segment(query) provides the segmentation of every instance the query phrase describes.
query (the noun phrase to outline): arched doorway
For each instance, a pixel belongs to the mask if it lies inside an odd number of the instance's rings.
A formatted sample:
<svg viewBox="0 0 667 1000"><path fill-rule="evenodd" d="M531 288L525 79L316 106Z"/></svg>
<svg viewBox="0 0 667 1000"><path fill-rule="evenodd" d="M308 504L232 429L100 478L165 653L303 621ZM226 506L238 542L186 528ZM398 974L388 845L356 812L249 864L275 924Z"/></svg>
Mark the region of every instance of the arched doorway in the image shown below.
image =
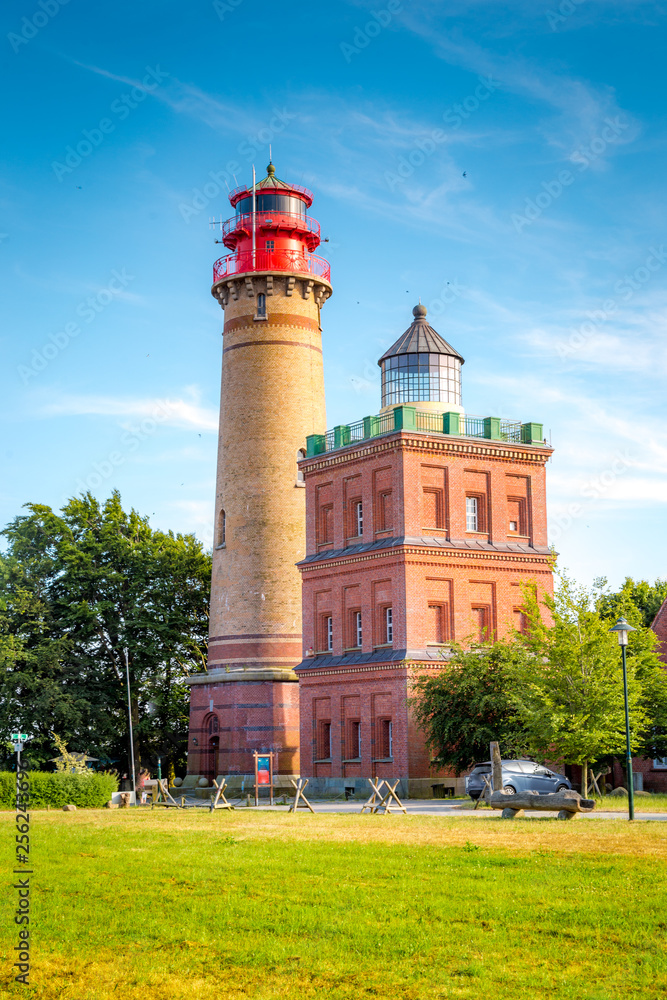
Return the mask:
<svg viewBox="0 0 667 1000"><path fill-rule="evenodd" d="M211 714L205 719L204 728L206 735L205 775L210 781L218 776L219 770L219 721L217 715Z"/></svg>

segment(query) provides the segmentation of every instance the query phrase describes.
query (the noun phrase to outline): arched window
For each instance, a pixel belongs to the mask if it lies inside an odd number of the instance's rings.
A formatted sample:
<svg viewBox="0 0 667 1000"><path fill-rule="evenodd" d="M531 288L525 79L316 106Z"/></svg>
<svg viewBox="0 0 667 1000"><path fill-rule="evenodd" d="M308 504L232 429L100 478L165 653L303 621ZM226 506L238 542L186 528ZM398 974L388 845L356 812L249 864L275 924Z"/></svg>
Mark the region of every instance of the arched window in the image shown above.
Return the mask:
<svg viewBox="0 0 667 1000"><path fill-rule="evenodd" d="M297 467L297 485L305 485L305 476L303 470ZM305 449L300 449L297 453L297 462L304 460L307 456Z"/></svg>
<svg viewBox="0 0 667 1000"><path fill-rule="evenodd" d="M257 298L257 303L256 318L266 318L266 295L263 293L258 293Z"/></svg>
<svg viewBox="0 0 667 1000"><path fill-rule="evenodd" d="M221 509L218 518L218 531L217 546L220 547L226 544L226 513L224 509Z"/></svg>
<svg viewBox="0 0 667 1000"><path fill-rule="evenodd" d="M211 713L207 718L205 726L206 730L208 736L211 737L215 735L219 732L219 721L217 715Z"/></svg>

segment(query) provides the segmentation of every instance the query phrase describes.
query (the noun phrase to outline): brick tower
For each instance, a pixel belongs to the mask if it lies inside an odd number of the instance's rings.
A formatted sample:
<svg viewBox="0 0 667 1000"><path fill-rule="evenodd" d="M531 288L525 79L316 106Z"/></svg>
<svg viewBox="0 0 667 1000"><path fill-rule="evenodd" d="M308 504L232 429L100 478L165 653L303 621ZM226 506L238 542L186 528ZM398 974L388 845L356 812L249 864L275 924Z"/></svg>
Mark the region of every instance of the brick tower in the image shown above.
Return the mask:
<svg viewBox="0 0 667 1000"><path fill-rule="evenodd" d="M300 565L303 578L304 659L298 667L301 720L301 775L310 777L312 790L368 794L366 777L401 778L403 793L427 797L449 787L461 789L462 781L434 767L411 713L409 700L415 676L444 668L451 644L474 645L524 628L522 584L531 584L540 594L552 592L552 572L546 522L545 465L552 452L543 437L542 425L466 415L461 402L461 356L427 323L425 306L417 305L412 324L379 361L382 372L382 412L308 438L308 457L301 465L306 481L307 555Z"/></svg>
<svg viewBox="0 0 667 1000"><path fill-rule="evenodd" d="M297 462L305 457L307 436L325 431L325 413L320 311L331 292L329 263L313 253L320 241L319 224L306 213L314 198L307 189L277 179L272 162L264 179L229 194L236 215L221 225L223 242L232 252L215 263L212 293L225 311L209 645L208 672L192 677L188 772L208 775L253 773L253 750L277 751L277 773L299 772L298 687L294 666L302 659L301 578L295 564L305 556L305 488Z"/></svg>

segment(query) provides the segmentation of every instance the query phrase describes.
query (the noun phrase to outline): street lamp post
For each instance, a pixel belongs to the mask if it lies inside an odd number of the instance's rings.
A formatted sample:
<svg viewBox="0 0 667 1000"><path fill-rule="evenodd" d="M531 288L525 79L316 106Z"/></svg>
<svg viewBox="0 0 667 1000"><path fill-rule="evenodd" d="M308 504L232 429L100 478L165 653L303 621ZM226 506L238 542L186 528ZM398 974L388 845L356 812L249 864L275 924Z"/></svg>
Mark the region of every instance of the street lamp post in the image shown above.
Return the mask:
<svg viewBox="0 0 667 1000"><path fill-rule="evenodd" d="M626 652L629 631L636 631L634 627L629 624L625 618L621 617L609 631L617 633L619 645L621 646L625 713L626 737L626 772L628 787L629 813L629 820L634 820L634 794L630 737L629 709L627 675Z"/></svg>

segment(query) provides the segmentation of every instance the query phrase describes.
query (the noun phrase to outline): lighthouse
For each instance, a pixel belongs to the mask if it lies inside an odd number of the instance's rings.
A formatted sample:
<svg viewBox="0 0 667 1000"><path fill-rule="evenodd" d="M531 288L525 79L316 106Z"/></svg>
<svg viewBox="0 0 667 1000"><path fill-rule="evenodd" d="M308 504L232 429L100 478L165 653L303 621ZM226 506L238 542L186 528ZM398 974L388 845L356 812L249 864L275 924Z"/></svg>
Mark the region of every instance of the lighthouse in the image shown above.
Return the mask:
<svg viewBox="0 0 667 1000"><path fill-rule="evenodd" d="M252 774L254 765L253 751L273 752L277 773L299 774L299 715L298 680L293 668L302 659L301 580L296 564L305 557L305 488L298 462L306 457L307 438L326 430L320 311L332 292L329 263L314 253L320 242L320 225L308 213L314 197L306 188L279 179L271 162L262 181L235 189L229 196L234 215L222 224L222 242L230 252L214 264L212 292L224 311L222 371L208 660L207 671L190 678L191 696L188 772L207 776Z"/></svg>

